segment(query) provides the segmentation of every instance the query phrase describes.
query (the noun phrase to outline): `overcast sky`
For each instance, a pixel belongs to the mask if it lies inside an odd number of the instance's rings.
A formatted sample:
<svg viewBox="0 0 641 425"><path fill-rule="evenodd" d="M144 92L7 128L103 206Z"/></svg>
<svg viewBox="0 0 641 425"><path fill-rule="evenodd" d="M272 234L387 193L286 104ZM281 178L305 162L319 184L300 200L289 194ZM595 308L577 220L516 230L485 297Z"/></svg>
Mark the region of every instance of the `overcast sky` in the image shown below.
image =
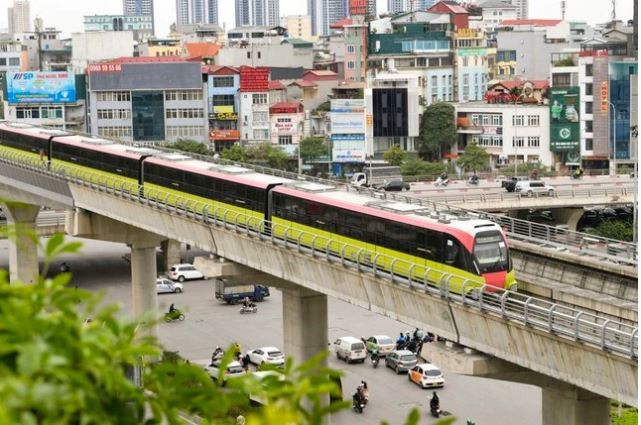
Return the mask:
<svg viewBox="0 0 641 425"><path fill-rule="evenodd" d="M122 0L31 0L31 9L32 19L38 16L42 17L46 27L54 27L63 31L64 35L83 30L83 16L97 14L122 14ZM566 18L570 20L579 20L586 21L591 24L601 23L609 19L611 12L611 0L567 0L567 7ZM154 0L156 31L157 36L165 36L169 31L169 26L176 18L175 0ZM561 17L560 6L560 0L530 0L529 18L544 18L557 19ZM219 0L219 25L226 23L227 29L233 28L235 24L234 15L234 0ZM297 14L307 14L306 6L307 2L302 0L280 0L280 15ZM617 0L617 18L624 21L632 19L633 9L633 0ZM10 4L12 0L0 0L0 28L7 28L6 5ZM377 0L378 12L385 11L387 7L387 0Z"/></svg>

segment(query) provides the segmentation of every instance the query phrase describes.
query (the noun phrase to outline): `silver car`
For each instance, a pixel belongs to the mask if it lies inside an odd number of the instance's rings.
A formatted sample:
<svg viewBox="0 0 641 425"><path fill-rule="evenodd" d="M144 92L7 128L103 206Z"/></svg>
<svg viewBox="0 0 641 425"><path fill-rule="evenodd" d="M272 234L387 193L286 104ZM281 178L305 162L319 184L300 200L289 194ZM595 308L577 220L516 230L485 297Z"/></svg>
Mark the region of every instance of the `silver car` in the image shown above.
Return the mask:
<svg viewBox="0 0 641 425"><path fill-rule="evenodd" d="M406 372L412 368L417 365L417 358L415 354L408 350L395 350L388 354L385 360L386 367L392 368L397 374L402 372Z"/></svg>
<svg viewBox="0 0 641 425"><path fill-rule="evenodd" d="M184 289L182 283L174 282L168 279L162 278L156 279L156 290L157 294L170 293L182 293Z"/></svg>

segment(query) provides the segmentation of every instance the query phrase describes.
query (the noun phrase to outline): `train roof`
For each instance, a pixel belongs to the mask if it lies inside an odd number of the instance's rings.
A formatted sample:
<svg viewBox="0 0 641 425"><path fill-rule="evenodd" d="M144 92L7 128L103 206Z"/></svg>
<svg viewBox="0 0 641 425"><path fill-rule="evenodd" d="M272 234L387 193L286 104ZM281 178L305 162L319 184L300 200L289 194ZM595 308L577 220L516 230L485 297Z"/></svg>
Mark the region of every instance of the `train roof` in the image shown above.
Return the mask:
<svg viewBox="0 0 641 425"><path fill-rule="evenodd" d="M306 199L319 201L345 209L429 229L445 232L457 237L468 249L472 248L474 235L480 231L487 230L501 230L498 225L490 221L481 219L476 216L442 212L436 211L429 207L369 196L350 191L341 190L329 185L304 183L300 184L294 182L287 185L275 188L274 191L300 197Z"/></svg>
<svg viewBox="0 0 641 425"><path fill-rule="evenodd" d="M48 139L53 136L67 136L71 134L63 130L57 129L49 129L35 126L30 124L24 123L2 122L0 124L0 128L25 135L28 135L44 139Z"/></svg>
<svg viewBox="0 0 641 425"><path fill-rule="evenodd" d="M266 189L268 185L285 183L290 181L289 179L258 173L251 169L233 165L224 165L195 159L186 155L172 153L170 154L160 154L146 160L145 163L152 163L164 166L209 176L220 179Z"/></svg>

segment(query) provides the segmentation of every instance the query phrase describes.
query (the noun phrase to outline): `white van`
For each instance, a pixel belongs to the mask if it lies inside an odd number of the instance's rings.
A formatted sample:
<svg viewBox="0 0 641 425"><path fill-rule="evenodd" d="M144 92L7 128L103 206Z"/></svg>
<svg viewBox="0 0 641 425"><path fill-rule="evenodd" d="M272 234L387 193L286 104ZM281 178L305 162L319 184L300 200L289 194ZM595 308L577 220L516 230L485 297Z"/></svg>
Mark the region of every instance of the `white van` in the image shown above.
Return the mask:
<svg viewBox="0 0 641 425"><path fill-rule="evenodd" d="M349 336L339 338L334 342L334 346L337 358L345 360L348 363L359 361L364 362L367 356L367 353L365 345L362 340Z"/></svg>

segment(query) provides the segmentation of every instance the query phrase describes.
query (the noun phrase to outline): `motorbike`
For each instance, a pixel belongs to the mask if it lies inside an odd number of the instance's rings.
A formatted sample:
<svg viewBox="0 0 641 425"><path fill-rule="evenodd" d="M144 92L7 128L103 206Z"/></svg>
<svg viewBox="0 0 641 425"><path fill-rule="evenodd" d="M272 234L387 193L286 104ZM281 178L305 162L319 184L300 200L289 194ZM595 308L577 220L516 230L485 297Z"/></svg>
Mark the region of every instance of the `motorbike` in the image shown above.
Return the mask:
<svg viewBox="0 0 641 425"><path fill-rule="evenodd" d="M365 409L366 405L365 399L357 393L356 392L353 396L353 406L354 410L358 413L363 413L364 409Z"/></svg>
<svg viewBox="0 0 641 425"><path fill-rule="evenodd" d="M256 313L258 309L257 306L253 305L249 306L245 306L243 305L240 309L240 314L247 314Z"/></svg>
<svg viewBox="0 0 641 425"><path fill-rule="evenodd" d="M185 315L177 309L176 309L171 312L169 312L165 313L164 318L166 322L170 322L178 320L178 321L182 321L185 319Z"/></svg>
<svg viewBox="0 0 641 425"><path fill-rule="evenodd" d="M444 179L440 177L439 176L435 182L435 186L438 187L443 187L447 186L449 182L449 178L446 178Z"/></svg>
<svg viewBox="0 0 641 425"><path fill-rule="evenodd" d="M479 183L479 177L475 175L468 177L467 183L471 185L478 185Z"/></svg>
<svg viewBox="0 0 641 425"><path fill-rule="evenodd" d="M70 266L65 262L63 262L60 266L60 272L62 273L69 272L70 270Z"/></svg>
<svg viewBox="0 0 641 425"><path fill-rule="evenodd" d="M430 410L432 416L436 418L439 418L441 414L441 412L440 408L436 407L437 408L432 407Z"/></svg>
<svg viewBox="0 0 641 425"><path fill-rule="evenodd" d="M377 368L380 360L379 357L373 357L372 356L371 361L373 368Z"/></svg>

